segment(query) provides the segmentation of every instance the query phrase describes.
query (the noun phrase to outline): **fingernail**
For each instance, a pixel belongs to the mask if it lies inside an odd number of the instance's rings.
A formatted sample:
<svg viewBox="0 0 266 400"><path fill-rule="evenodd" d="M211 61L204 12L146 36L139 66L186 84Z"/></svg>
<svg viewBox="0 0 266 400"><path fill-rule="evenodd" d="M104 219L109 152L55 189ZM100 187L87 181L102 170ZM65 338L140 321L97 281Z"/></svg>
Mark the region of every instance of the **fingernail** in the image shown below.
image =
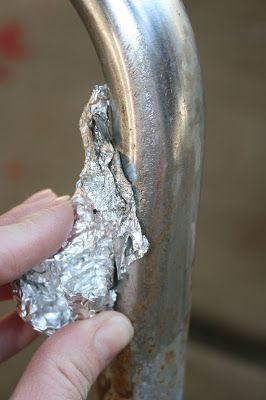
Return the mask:
<svg viewBox="0 0 266 400"><path fill-rule="evenodd" d="M38 192L34 195L32 195L36 198L43 198L48 197L55 196L55 193L49 188Z"/></svg>
<svg viewBox="0 0 266 400"><path fill-rule="evenodd" d="M106 363L110 362L121 350L127 346L133 337L134 331L132 326L130 322L126 317L122 316L116 316L106 321L97 331L94 338L96 350L103 361Z"/></svg>
<svg viewBox="0 0 266 400"><path fill-rule="evenodd" d="M34 194L27 199L25 201L28 203L32 203L52 198L55 198L56 196L56 194L50 189L47 189L40 191Z"/></svg>
<svg viewBox="0 0 266 400"><path fill-rule="evenodd" d="M51 202L51 206L56 206L60 204L64 203L70 200L70 196L68 195L63 195L65 196L58 197Z"/></svg>

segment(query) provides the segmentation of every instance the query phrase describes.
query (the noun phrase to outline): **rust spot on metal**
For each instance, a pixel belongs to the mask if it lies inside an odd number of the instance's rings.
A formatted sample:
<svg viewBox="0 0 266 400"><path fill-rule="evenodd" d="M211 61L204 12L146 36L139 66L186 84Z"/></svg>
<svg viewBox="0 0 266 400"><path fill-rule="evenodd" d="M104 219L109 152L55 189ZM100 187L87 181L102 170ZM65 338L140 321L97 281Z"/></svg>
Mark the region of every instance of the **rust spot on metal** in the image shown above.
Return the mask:
<svg viewBox="0 0 266 400"><path fill-rule="evenodd" d="M133 385L132 380L130 376L130 372L132 364L132 353L129 345L117 358L112 364L101 376L98 382L97 388L98 394L98 398L102 400L125 400L133 398Z"/></svg>
<svg viewBox="0 0 266 400"><path fill-rule="evenodd" d="M98 398L101 399L105 399L107 400L106 393L107 395L109 391L110 393L111 384L111 380L107 377L105 372L104 372L99 376L97 384L97 390Z"/></svg>
<svg viewBox="0 0 266 400"><path fill-rule="evenodd" d="M116 394L117 392L117 397L113 397L113 400L124 399L128 399L132 398L133 392L133 385L129 375L130 367L132 363L132 353L129 346L120 354L115 362L115 365L113 377L113 387Z"/></svg>
<svg viewBox="0 0 266 400"><path fill-rule="evenodd" d="M175 359L176 356L174 351L172 350L168 352L165 355L165 362L168 364L172 363Z"/></svg>

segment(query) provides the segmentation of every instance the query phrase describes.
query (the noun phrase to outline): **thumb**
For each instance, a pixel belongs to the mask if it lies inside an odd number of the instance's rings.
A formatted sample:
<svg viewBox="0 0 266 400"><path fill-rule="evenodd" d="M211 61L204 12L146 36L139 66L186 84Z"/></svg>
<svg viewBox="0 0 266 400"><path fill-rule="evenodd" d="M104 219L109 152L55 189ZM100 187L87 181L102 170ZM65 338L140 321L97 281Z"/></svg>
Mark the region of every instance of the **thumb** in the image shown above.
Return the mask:
<svg viewBox="0 0 266 400"><path fill-rule="evenodd" d="M88 320L78 321L64 328L47 339L42 346L38 349L23 375L14 392L9 400L48 400L60 399L77 400L86 399L91 386L99 374L110 361L129 343L133 336L133 329L131 324L127 318L118 312L110 311L101 313L93 318Z"/></svg>

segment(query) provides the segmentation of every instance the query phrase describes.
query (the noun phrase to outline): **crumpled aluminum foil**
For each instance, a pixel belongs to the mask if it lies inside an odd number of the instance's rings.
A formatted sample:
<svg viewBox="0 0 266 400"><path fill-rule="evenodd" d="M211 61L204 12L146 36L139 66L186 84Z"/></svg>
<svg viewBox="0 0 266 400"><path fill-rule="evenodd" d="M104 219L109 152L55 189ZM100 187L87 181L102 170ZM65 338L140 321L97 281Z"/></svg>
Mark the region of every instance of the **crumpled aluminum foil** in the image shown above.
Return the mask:
<svg viewBox="0 0 266 400"><path fill-rule="evenodd" d="M136 213L136 205L131 185L124 175L119 154L112 142L110 114L111 109L110 105L109 92L107 86L96 86L89 102L82 114L80 121L80 128L85 150L85 164L76 187L72 200L75 216L75 222L70 236L58 253L36 266L19 280L14 283L14 294L17 301L19 315L31 324L34 329L49 335L74 320L88 318L100 311L113 308L116 298L114 287L118 280L122 279L131 263L140 258L147 252L149 246L146 238L142 233Z"/></svg>

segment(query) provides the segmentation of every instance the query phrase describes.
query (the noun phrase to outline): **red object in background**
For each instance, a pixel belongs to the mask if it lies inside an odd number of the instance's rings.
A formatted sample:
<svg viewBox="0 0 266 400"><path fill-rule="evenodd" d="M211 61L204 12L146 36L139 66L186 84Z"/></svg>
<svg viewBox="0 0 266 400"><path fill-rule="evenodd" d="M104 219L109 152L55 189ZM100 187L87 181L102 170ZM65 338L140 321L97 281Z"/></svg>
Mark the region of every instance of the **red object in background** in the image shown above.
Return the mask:
<svg viewBox="0 0 266 400"><path fill-rule="evenodd" d="M6 59L11 60L20 60L25 58L28 54L28 49L22 40L23 34L23 28L21 24L17 23L9 23L0 29L0 52Z"/></svg>
<svg viewBox="0 0 266 400"><path fill-rule="evenodd" d="M0 84L6 83L10 81L12 76L9 63L12 61L19 61L26 58L29 54L29 50L27 46L23 42L23 26L17 22L12 22L14 23L9 23L2 27L0 27Z"/></svg>
<svg viewBox="0 0 266 400"><path fill-rule="evenodd" d="M10 160L6 162L3 167L4 176L5 176L7 180L12 181L19 181L23 176L23 167L20 161L16 160Z"/></svg>

